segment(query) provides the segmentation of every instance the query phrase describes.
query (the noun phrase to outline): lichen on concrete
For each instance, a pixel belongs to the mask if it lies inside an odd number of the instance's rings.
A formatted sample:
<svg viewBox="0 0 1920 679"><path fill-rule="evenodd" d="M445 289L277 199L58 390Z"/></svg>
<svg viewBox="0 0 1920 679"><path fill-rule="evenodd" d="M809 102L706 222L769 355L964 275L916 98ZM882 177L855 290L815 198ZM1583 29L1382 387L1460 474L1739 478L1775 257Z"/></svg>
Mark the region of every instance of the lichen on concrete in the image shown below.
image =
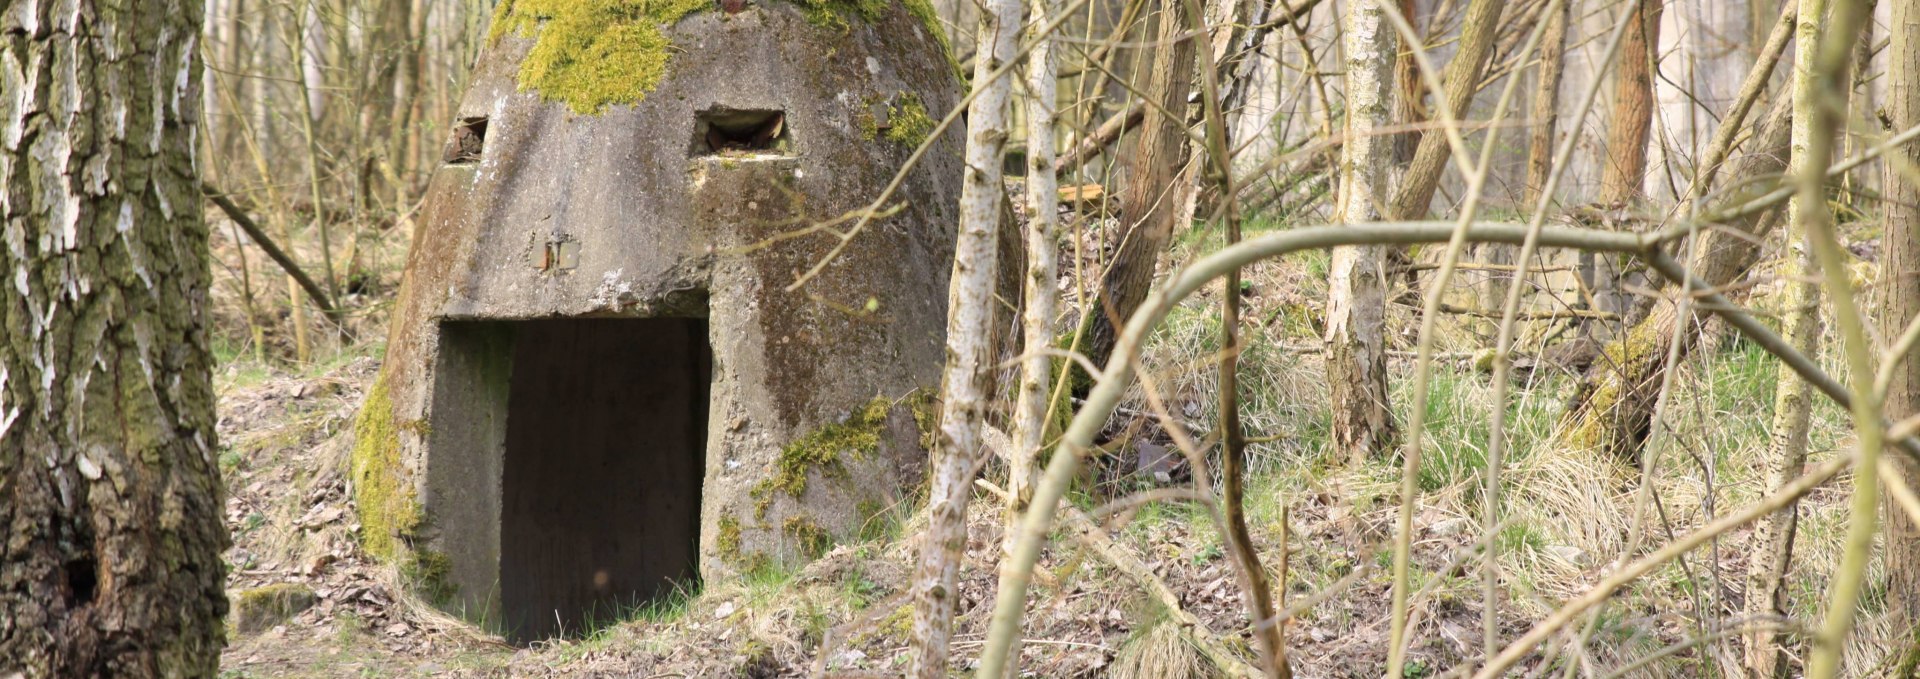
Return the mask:
<svg viewBox="0 0 1920 679"><path fill-rule="evenodd" d="M865 102L867 109L859 115L857 123L864 139L871 141L882 138L909 148L916 148L926 141L937 123L930 115L918 96L910 92L903 92L889 99L878 96L871 97ZM887 109L887 126L882 130L879 119L872 112L883 106Z"/></svg>
<svg viewBox="0 0 1920 679"><path fill-rule="evenodd" d="M413 534L418 527L422 516L415 493L402 474L399 435L404 426L396 422L384 371L369 391L355 422L355 441L350 460L350 475L360 522L360 540L368 553L383 560L391 560L404 555L403 535Z"/></svg>
<svg viewBox="0 0 1920 679"><path fill-rule="evenodd" d="M891 124L885 135L888 140L911 148L919 146L924 143L936 124L919 98L910 92L901 95L892 111Z"/></svg>

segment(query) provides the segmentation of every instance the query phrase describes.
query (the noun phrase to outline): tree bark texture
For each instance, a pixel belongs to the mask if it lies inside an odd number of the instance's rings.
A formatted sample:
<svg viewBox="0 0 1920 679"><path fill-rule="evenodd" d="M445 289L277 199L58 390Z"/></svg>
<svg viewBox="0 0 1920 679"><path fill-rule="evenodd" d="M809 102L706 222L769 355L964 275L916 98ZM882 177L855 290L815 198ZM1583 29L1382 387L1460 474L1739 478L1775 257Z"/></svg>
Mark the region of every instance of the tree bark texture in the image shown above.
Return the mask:
<svg viewBox="0 0 1920 679"><path fill-rule="evenodd" d="M1028 222L1023 313L1024 346L1036 348L1052 345L1057 289L1059 215L1054 130L1059 112L1053 93L1057 91L1057 74L1051 36L1036 36L1027 65L1029 97L1027 107L1027 171L1025 193ZM1023 356L1008 463L1008 491L1006 546L1010 551L1020 517L1031 500L1047 428L1053 358L1041 352L1027 350ZM1043 26L1053 14L1052 0L1033 0L1030 23Z"/></svg>
<svg viewBox="0 0 1920 679"><path fill-rule="evenodd" d="M1656 104L1653 87L1663 0L1638 0L1634 6L1633 24L1628 28L1621 46L1613 82L1613 107L1610 113L1606 152L1602 162L1601 183L1598 201L1607 210L1632 209L1642 198L1653 112ZM1593 309L1631 319L1635 315L1634 302L1621 287L1622 259L1619 255L1595 255L1592 276L1589 285ZM1594 321L1586 324L1588 335L1601 340L1613 339L1615 332L1605 321Z"/></svg>
<svg viewBox="0 0 1920 679"><path fill-rule="evenodd" d="M1190 152L1186 98L1192 88L1198 41L1184 34L1186 8L1183 0L1165 0L1161 5L1154 52L1142 91L1158 104L1146 106L1140 127L1124 160L1126 189L1120 197L1120 217L1127 226L1103 278L1102 288L1085 320L1082 348L1094 365L1104 365L1117 339L1117 331L1145 299L1151 287L1159 258L1167 249L1171 234L1192 193L1179 187Z"/></svg>
<svg viewBox="0 0 1920 679"><path fill-rule="evenodd" d="M959 596L956 583L967 545L966 511L972 492L972 478L982 454L982 436L995 364L997 266L1001 247L1002 206L1008 200L1002 181L1001 157L1009 128L1008 113L1013 75L993 75L1016 58L1025 10L1022 0L990 0L978 17L978 42L983 51L977 56L973 81L981 91L969 107L960 218L951 281L939 437L930 462L929 525L921 537L920 562L913 579L913 635L909 676L933 679L946 676L953 622Z"/></svg>
<svg viewBox="0 0 1920 679"><path fill-rule="evenodd" d="M210 351L207 346L209 263L194 151L201 107L199 44L204 3L190 0L94 0L90 2L11 0L0 5L0 267L6 281L0 291L0 537L0 677L212 677L223 641L225 532L217 467Z"/></svg>
<svg viewBox="0 0 1920 679"><path fill-rule="evenodd" d="M1436 106L1444 107L1450 118L1458 122L1466 113L1481 83L1481 75L1496 33L1502 9L1507 3L1502 0L1472 0L1468 5L1458 44L1459 48L1442 72L1442 86L1446 88ZM1443 131L1435 130L1430 134L1422 135L1394 200L1392 213L1395 219L1414 220L1425 218L1438 186L1451 157L1452 147Z"/></svg>
<svg viewBox="0 0 1920 679"><path fill-rule="evenodd" d="M1335 454L1350 459L1356 465L1388 449L1395 433L1387 393L1385 318L1386 288L1385 245L1358 245L1332 248L1326 330L1326 369L1332 405L1332 438ZM1391 123L1391 97L1398 40L1377 0L1358 0L1349 5L1343 33L1346 58L1347 111L1337 220L1353 229L1381 219L1380 208L1385 205L1392 139L1377 131Z"/></svg>
<svg viewBox="0 0 1920 679"><path fill-rule="evenodd" d="M1784 338L1804 355L1818 355L1821 332L1819 274L1813 259L1808 228L1801 218L1799 194L1789 200L1788 221L1780 266L1781 293L1786 312L1782 320ZM1753 536L1755 558L1749 565L1746 603L1748 614L1777 615L1786 613L1785 577L1789 570L1797 519L1797 502L1758 521ZM1799 475L1806 460L1813 392L1810 384L1789 370L1781 369L1777 378L1771 434L1766 460L1769 464L1765 488L1778 488ZM1818 90L1814 77L1816 44L1823 29L1828 0L1801 0L1798 5L1791 87L1793 118L1787 176L1803 176L1810 161L1806 154L1811 135L1810 120ZM1751 677L1785 676L1786 660L1774 633L1757 630L1749 634L1744 659Z"/></svg>
<svg viewBox="0 0 1920 679"><path fill-rule="evenodd" d="M1881 314L1879 325L1883 336L1893 337L1920 313L1920 186L1900 170L1901 163L1920 163L1920 143L1910 143L1892 152L1905 157L1883 160L1884 253L1879 281ZM1904 645L1901 669L1910 674L1920 661L1920 597L1920 529L1889 498L1887 502L1885 544L1888 596L1887 611L1893 621L1893 639ZM1890 2L1889 40L1885 111L1891 129L1897 131L1920 125L1920 8L1911 2ZM1909 355L1894 373L1886 395L1886 415L1896 423L1920 412L1920 361ZM1898 455L1892 457L1909 485L1920 485L1920 467Z"/></svg>
<svg viewBox="0 0 1920 679"><path fill-rule="evenodd" d="M1542 38L1539 64L1536 69L1536 87L1531 101L1533 126L1529 138L1523 206L1530 208L1537 203L1550 175L1552 159L1557 140L1558 96L1565 68L1566 46L1571 2L1562 2L1555 13L1542 19L1550 22Z"/></svg>

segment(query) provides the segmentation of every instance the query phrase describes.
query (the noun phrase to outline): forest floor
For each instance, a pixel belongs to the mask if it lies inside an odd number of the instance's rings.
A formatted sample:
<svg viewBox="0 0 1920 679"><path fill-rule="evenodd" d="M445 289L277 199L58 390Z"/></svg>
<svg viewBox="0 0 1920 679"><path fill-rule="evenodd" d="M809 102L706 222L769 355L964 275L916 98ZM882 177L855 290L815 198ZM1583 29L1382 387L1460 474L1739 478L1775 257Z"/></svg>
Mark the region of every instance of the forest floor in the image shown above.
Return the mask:
<svg viewBox="0 0 1920 679"><path fill-rule="evenodd" d="M229 349L216 376L234 598L291 584L312 591L311 607L259 629L233 630L223 661L224 677L551 676L691 677L898 676L907 646L907 583L917 516L905 511L885 538L843 544L813 563L791 571L763 571L640 609L583 637L514 648L409 596L393 569L361 553L344 473L353 415L378 368L381 345L363 341L297 370ZM1286 625L1295 677L1374 677L1383 664L1390 589L1388 546L1397 511L1398 460L1383 458L1352 468L1326 452L1326 391L1316 347L1325 254L1256 266L1244 291L1253 323L1242 369L1253 457L1247 514L1268 569L1286 563L1284 604L1326 596ZM1626 548L1641 474L1631 463L1560 445L1553 436L1573 380L1544 365L1513 391L1502 527L1497 541L1502 639L1510 640L1603 575ZM1466 321L1450 325L1431 401L1416 526L1411 677L1437 675L1480 655L1483 559L1476 554L1492 386L1471 358L1484 330ZM1649 540L1656 545L1760 496L1776 366L1764 353L1715 331L1710 346L1677 375L1668 436L1654 444ZM1023 669L1038 677L1205 677L1212 671L1150 596L1105 560L1063 536L1046 553L1028 611ZM1586 651L1564 654L1596 677L1663 649L1674 651L1636 676L1714 675L1735 649L1728 640L1686 645L1738 622L1749 549L1740 530L1632 584L1592 620ZM1237 586L1209 512L1187 504L1155 503L1143 507L1114 533L1225 646L1251 657ZM1182 305L1149 345L1147 364L1159 395L1185 427L1204 432L1212 419L1217 290ZM1805 621L1818 612L1846 518L1843 476L1804 499L1789 607ZM983 643L999 551L1001 503L983 492L975 500L954 650L956 668L966 668ZM1846 447L1845 413L1824 402L1815 410L1811 465ZM1875 592L1868 592L1868 621L1848 652L1849 677L1870 675L1881 657ZM1170 446L1136 387L1109 428ZM1167 482L1130 474L1118 461L1080 505ZM1399 419L1405 422L1411 360L1392 362ZM1411 309L1401 306L1390 323L1398 350L1411 345ZM1544 326L1527 335L1537 348Z"/></svg>

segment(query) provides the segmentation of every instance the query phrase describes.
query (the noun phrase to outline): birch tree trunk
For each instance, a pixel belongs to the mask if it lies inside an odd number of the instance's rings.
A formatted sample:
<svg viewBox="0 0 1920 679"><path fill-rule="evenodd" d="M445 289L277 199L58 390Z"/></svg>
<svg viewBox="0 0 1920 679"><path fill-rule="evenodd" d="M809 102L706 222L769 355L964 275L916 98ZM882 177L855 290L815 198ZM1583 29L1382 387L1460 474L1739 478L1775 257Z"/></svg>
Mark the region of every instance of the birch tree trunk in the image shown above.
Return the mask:
<svg viewBox="0 0 1920 679"><path fill-rule="evenodd" d="M1782 321L1785 339L1805 355L1817 356L1821 333L1819 275L1810 247L1808 227L1799 208L1801 199L1798 193L1789 202L1785 246L1779 271L1786 314ZM1780 615L1786 613L1785 577L1789 569L1797 523L1797 502L1760 519L1753 534L1754 560L1750 563L1746 602L1749 615ZM1765 488L1778 488L1801 474L1806 458L1813 393L1809 383L1782 367L1777 379L1771 440L1765 460L1770 463ZM1787 176L1800 177L1807 171L1811 113L1818 90L1814 80L1816 45L1823 27L1828 0L1799 0L1791 83L1793 118ZM1771 630L1756 629L1748 635L1745 662L1751 677L1786 676L1785 657Z"/></svg>
<svg viewBox="0 0 1920 679"><path fill-rule="evenodd" d="M1005 547L1011 550L1020 516L1031 501L1040 452L1046 433L1052 358L1035 349L1052 345L1057 291L1057 232L1059 224L1057 174L1053 165L1056 156L1054 128L1059 113L1056 99L1057 73L1051 36L1034 36L1035 43L1027 58L1028 90L1026 204L1028 219L1027 265L1024 286L1023 322L1025 354L1015 412L1008 476L1010 499L1007 509ZM1053 14L1052 0L1032 0L1030 24L1042 28Z"/></svg>
<svg viewBox="0 0 1920 679"><path fill-rule="evenodd" d="M1614 103L1608 127L1607 149L1603 159L1599 202L1608 210L1632 209L1640 200L1646 170L1652 116L1656 103L1653 90L1654 67L1664 0L1637 0L1632 24L1628 29L1620 50L1613 85ZM1631 317L1634 305L1621 286L1622 267L1620 255L1594 255L1590 286L1594 309L1627 318ZM1587 335L1599 340L1612 340L1616 332L1605 321L1594 320L1586 323Z"/></svg>
<svg viewBox="0 0 1920 679"><path fill-rule="evenodd" d="M966 511L972 492L972 477L982 450L981 432L987 408L994 362L993 349L996 275L1002 203L1007 200L1001 169L1001 155L1007 135L1011 78L994 74L1016 57L1024 12L1022 0L989 0L978 21L978 43L983 49L975 61L974 87L982 89L969 106L964 180L954 266L951 278L939 442L934 446L929 504L929 524L920 542L921 559L913 583L914 608L910 676L932 679L946 676L950 640L958 596L957 581L967 544Z"/></svg>
<svg viewBox="0 0 1920 679"><path fill-rule="evenodd" d="M201 112L199 37L205 4L197 0L97 0L85 3L16 1L0 4L0 241L0 268L7 282L0 291L0 502L0 661L0 675L34 677L212 677L223 641L225 528L222 523L207 332L209 265L193 149Z"/></svg>
<svg viewBox="0 0 1920 679"><path fill-rule="evenodd" d="M1003 549L1010 554L1015 547L1020 522L1031 503L1051 407L1050 397L1052 357L1035 349L1052 345L1056 299L1059 214L1054 129L1057 118L1057 73L1050 36L1036 36L1027 58L1027 169L1025 194L1028 223L1023 313L1024 352L1013 424L1012 441L1006 446L1009 492L1004 520ZM1032 0L1030 25L1043 28L1054 12L1051 0ZM1013 559L1002 559L1002 588L1012 577ZM1007 667L1007 677L1019 676L1017 656Z"/></svg>
<svg viewBox="0 0 1920 679"><path fill-rule="evenodd" d="M1386 375L1385 298L1385 245L1333 247L1330 266L1326 340L1326 368L1332 406L1332 437L1335 453L1357 465L1389 447L1395 430L1388 404ZM1346 59L1347 110L1337 220L1352 227L1380 220L1379 206L1386 205L1387 176L1391 162L1391 138L1376 131L1391 123L1393 74L1398 40L1377 0L1357 0L1349 5L1343 30Z"/></svg>
<svg viewBox="0 0 1920 679"><path fill-rule="evenodd" d="M1884 253L1879 281L1882 289L1880 329L1883 335L1891 336L1920 316L1920 185L1900 169L1902 164L1920 163L1920 143L1908 143L1883 162ZM1911 642L1920 631L1920 528L1889 500L1885 538L1886 570L1888 582L1887 611L1892 623L1892 639L1909 640L1897 672L1910 675L1920 663L1920 645ZM1911 2L1890 2L1888 65L1884 111L1893 132L1920 125L1920 7ZM1886 416L1897 423L1920 412L1920 361L1909 355L1893 373L1886 395ZM1920 485L1920 466L1896 454L1892 458L1909 485Z"/></svg>
<svg viewBox="0 0 1920 679"><path fill-rule="evenodd" d="M1102 288L1083 323L1083 351L1095 365L1104 365L1117 339L1117 327L1123 325L1148 295L1160 255L1166 251L1172 232L1186 208L1192 180L1182 181L1189 154L1187 98L1192 86L1198 41L1184 32L1186 8L1183 0L1163 0L1152 59L1141 91L1158 105L1147 106L1137 135L1125 160L1126 189L1119 198L1121 219L1128 225L1103 278Z"/></svg>

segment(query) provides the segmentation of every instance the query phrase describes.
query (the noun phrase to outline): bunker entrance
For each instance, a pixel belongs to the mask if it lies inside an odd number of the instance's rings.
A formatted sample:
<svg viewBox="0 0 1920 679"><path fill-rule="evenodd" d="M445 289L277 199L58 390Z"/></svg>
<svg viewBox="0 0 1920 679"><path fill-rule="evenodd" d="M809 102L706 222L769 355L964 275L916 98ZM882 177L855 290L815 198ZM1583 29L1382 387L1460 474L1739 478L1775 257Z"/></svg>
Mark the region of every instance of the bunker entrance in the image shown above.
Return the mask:
<svg viewBox="0 0 1920 679"><path fill-rule="evenodd" d="M705 319L556 319L513 323L500 511L500 610L509 640L522 642L558 636L576 636L622 618L633 609L692 585L697 577L697 544L712 362Z"/></svg>

